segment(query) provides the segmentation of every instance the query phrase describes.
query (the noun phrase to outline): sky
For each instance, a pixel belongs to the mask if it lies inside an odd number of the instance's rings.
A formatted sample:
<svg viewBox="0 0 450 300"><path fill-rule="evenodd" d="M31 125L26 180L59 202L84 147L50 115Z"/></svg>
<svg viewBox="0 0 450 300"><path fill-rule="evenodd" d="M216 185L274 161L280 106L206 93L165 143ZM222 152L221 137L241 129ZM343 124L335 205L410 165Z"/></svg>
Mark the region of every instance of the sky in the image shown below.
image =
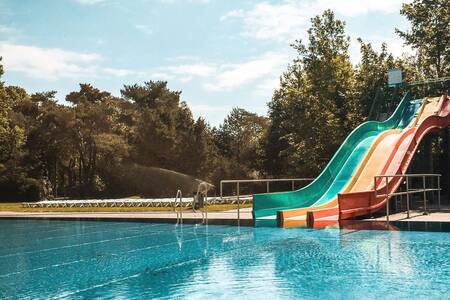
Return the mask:
<svg viewBox="0 0 450 300"><path fill-rule="evenodd" d="M329 8L336 12L338 18L346 22L346 32L351 37L350 58L355 65L359 59L358 37L370 42L378 49L382 42L386 42L389 51L398 56L407 51L402 41L395 33L395 28L408 29L408 22L399 13L403 0L290 0L268 1L240 0L0 0L0 54L5 71L2 81L9 85L18 85L25 88L29 93L53 90L57 91L57 99L63 103L66 94L79 89L79 83L87 83L118 96L124 84L140 84L150 80L166 80L170 89L182 91L181 99L187 102L195 117L203 117L213 126L219 125L233 107L241 107L259 114L265 114L274 89L278 87L280 77L297 53L289 46L296 38L305 40L310 23L310 18Z"/></svg>

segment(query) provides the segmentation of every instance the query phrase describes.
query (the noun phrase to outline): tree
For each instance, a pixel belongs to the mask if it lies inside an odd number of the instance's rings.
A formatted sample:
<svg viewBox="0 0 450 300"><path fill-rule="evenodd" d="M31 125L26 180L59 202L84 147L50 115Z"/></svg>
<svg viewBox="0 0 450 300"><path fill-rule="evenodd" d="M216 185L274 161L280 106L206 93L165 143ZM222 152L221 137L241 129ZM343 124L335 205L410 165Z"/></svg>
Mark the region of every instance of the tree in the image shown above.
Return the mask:
<svg viewBox="0 0 450 300"><path fill-rule="evenodd" d="M383 42L380 51L376 51L371 44L358 39L360 46L361 60L356 67L356 85L357 97L362 109L363 116L372 120L377 119L378 113L382 112L390 114L397 105L400 100L400 95L406 91L402 88L398 90L390 88L387 81L387 70L394 68L402 68L404 80L408 82L419 80L417 68L413 57L406 56L398 58L394 58L392 54L388 52L388 46Z"/></svg>
<svg viewBox="0 0 450 300"><path fill-rule="evenodd" d="M298 56L291 64L281 78L280 88L274 94L272 100L269 104L269 114L271 121L267 136L271 139L264 152L265 166L271 168L280 162L284 170L267 169L268 174L279 174L308 176L316 174L335 151L347 133L362 121L363 117L360 103L357 97L355 75L348 53L349 39L345 34L345 23L336 19L332 11L327 10L321 15L311 19L312 26L308 31L308 45L303 44L302 40L297 40L292 46L297 50Z"/></svg>
<svg viewBox="0 0 450 300"><path fill-rule="evenodd" d="M416 54L413 58L416 63L417 72L421 79L436 77L445 77L450 76L450 6L447 0L415 0L409 4L403 4L401 12L411 23L411 30L404 32L396 29L396 32L404 39L406 44L416 50ZM442 134L436 145L432 150L439 159L438 168L437 172L442 174L444 179L442 184L445 190L450 190L450 176L448 167L450 164L450 131L448 130ZM422 96L437 95L443 93L448 93L449 87L448 80L443 86L429 84L415 88L416 95ZM431 142L426 147L431 147Z"/></svg>
<svg viewBox="0 0 450 300"><path fill-rule="evenodd" d="M450 72L450 6L447 0L414 0L412 3L403 5L400 13L405 16L411 23L411 31L402 31L396 28L396 32L404 39L406 44L417 50L418 60L423 72L426 77L438 77L449 76Z"/></svg>
<svg viewBox="0 0 450 300"><path fill-rule="evenodd" d="M249 112L241 108L233 108L231 112L225 119L223 123L219 128L214 130L214 141L220 155L228 159L233 162L234 176L243 177L241 176L249 177L257 175L259 167L258 157L257 153L260 141L267 126L267 119L254 113Z"/></svg>
<svg viewBox="0 0 450 300"><path fill-rule="evenodd" d="M3 82L0 80L0 173L4 168L3 164L6 148L7 143L8 119L8 112L10 108L9 104L6 100L6 96ZM0 56L0 78L4 74L3 67L1 63L2 58Z"/></svg>
<svg viewBox="0 0 450 300"><path fill-rule="evenodd" d="M149 166L168 168L176 167L176 163L173 159L176 154L177 133L176 120L183 108L179 106L180 104L179 98L180 92L168 90L167 82L158 81L158 82L149 81L144 83L142 86L138 85L125 86L121 91L123 97L128 100L132 101L136 106L138 114L136 128L136 135L133 142L134 146L133 154L133 158L137 163Z"/></svg>

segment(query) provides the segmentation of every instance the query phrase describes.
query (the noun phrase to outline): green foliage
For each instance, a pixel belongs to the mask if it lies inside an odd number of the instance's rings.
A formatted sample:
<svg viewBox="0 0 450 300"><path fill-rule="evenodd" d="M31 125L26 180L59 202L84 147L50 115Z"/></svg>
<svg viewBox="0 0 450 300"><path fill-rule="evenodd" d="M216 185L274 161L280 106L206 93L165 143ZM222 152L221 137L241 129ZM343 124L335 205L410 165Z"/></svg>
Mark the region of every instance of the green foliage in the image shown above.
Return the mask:
<svg viewBox="0 0 450 300"><path fill-rule="evenodd" d="M269 173L293 175L299 173L305 176L317 173L337 147L350 129L354 128L363 118L360 103L357 98L355 74L348 55L349 39L345 34L343 22L335 18L333 12L327 10L323 14L312 19L312 26L308 31L308 44L304 45L299 39L293 46L298 52L298 56L292 63L282 77L280 88L274 94L269 107L269 115L272 122L267 134L270 143L266 143L265 160L265 167L277 165L283 166L283 169L267 170Z"/></svg>
<svg viewBox="0 0 450 300"><path fill-rule="evenodd" d="M19 175L15 175L11 176L0 176L0 185L1 195L0 202L5 201L23 201L24 198L28 201L36 201L40 199L42 189L39 181L35 179L26 177Z"/></svg>
<svg viewBox="0 0 450 300"><path fill-rule="evenodd" d="M405 61L405 69L414 71L416 79L426 79L438 77L446 77L450 76L450 6L448 0L415 0L410 3L403 5L400 13L407 18L411 25L410 30L404 32L397 29L395 30L404 40L406 44L411 46L417 52L414 56ZM444 189L450 190L450 176L449 172L450 158L449 152L450 138L450 133L444 131L439 142L435 144L432 150L439 161L435 164L437 167L437 173L441 173L444 179L442 183ZM450 81L440 84L430 84L414 87L413 89L416 95L424 97L431 95L437 95L448 92L450 88Z"/></svg>
<svg viewBox="0 0 450 300"><path fill-rule="evenodd" d="M405 41L408 45L417 50L418 65L425 76L426 77L441 77L450 75L450 18L450 6L447 0L415 0L409 4L404 4L400 13L405 16L411 24L411 30L403 32L397 29L395 30Z"/></svg>
<svg viewBox="0 0 450 300"><path fill-rule="evenodd" d="M251 176L259 176L258 171L260 168L257 152L259 149L259 143L262 137L264 131L267 127L267 119L256 114L247 111L241 108L233 108L231 112L227 117L219 128L214 130L214 140L219 152L219 154L230 161L234 162L234 166L229 170L231 175L240 177Z"/></svg>
<svg viewBox="0 0 450 300"><path fill-rule="evenodd" d="M110 93L99 90L88 84L80 84L80 90L67 95L66 100L73 105L69 106L58 104L54 98L55 92L36 93L30 96L21 88L1 85L0 94L2 102L0 136L0 175L5 185L10 187L9 192L2 193L1 198L17 199L30 193L21 191L35 185L28 184L28 179L35 178L38 187L49 181L53 196L89 197L114 196L124 196L138 193L155 196L159 190L167 196L176 192L177 180L184 182L182 178L189 178L189 189L185 182L181 186L191 193L192 178L187 175L165 176L171 172L182 172L209 180L214 169L213 164L219 161L211 130L203 119L194 120L192 114L187 105L179 100L180 92L169 90L166 82L148 82L143 85L124 86L122 98L113 97ZM34 193L33 199L43 194Z"/></svg>
<svg viewBox="0 0 450 300"><path fill-rule="evenodd" d="M170 170L133 164L123 164L106 174L102 174L106 186L104 195L124 197L132 195L140 195L144 197L174 197L174 191L181 190L184 196L191 196L196 192L199 181L193 177L185 174Z"/></svg>

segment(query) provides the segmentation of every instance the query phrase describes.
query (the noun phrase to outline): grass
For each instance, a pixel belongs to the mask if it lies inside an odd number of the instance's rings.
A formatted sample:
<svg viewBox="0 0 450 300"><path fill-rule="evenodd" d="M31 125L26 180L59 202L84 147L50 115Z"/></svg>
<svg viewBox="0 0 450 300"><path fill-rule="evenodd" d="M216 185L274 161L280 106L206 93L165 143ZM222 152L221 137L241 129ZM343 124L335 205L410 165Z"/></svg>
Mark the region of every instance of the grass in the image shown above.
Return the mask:
<svg viewBox="0 0 450 300"><path fill-rule="evenodd" d="M28 208L22 207L22 202L12 202L10 203L0 203L0 211L17 212L166 212L173 211L173 208L169 207L71 207L49 208ZM224 204L222 205L213 205L207 206L207 212L216 212L237 209L237 205L233 204ZM239 207L244 208L248 208L252 206L251 204L243 204ZM191 211L191 209L184 208L183 211Z"/></svg>

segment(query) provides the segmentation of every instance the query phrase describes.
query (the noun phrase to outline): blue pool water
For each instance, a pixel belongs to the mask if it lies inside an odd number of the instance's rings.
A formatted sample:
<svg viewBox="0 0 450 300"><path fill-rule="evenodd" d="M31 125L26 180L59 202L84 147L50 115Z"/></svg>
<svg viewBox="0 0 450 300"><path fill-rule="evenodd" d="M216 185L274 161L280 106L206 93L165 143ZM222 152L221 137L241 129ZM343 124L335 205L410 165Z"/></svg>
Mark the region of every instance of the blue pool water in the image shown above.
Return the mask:
<svg viewBox="0 0 450 300"><path fill-rule="evenodd" d="M450 299L450 233L421 232L369 231L292 229L215 226L176 225L122 222L34 221L0 220L0 299L53 298L87 299L98 298L141 299L160 298L164 299L181 298L197 299L238 298L245 299L338 298L357 299L377 298Z"/></svg>

